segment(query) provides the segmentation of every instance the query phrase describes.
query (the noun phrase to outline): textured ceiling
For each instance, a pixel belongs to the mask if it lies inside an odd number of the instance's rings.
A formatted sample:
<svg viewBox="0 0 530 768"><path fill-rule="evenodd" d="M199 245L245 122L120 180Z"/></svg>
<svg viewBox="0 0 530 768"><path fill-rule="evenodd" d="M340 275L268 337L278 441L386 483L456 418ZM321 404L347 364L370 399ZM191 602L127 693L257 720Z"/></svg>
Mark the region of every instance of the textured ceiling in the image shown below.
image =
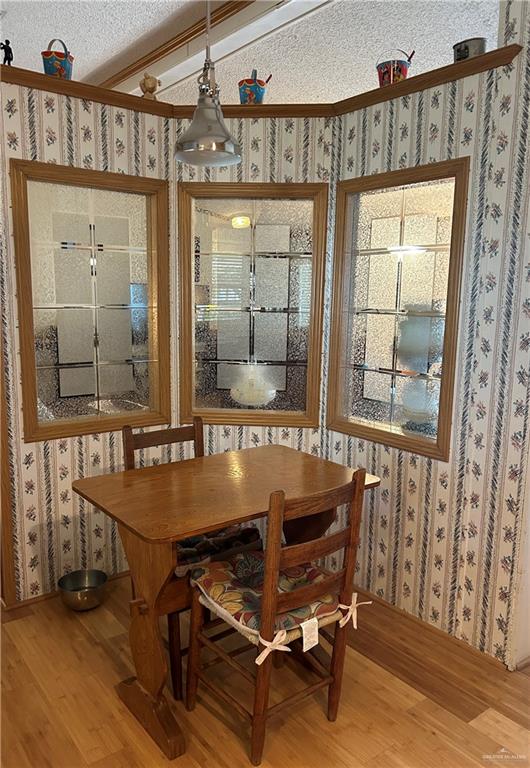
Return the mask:
<svg viewBox="0 0 530 768"><path fill-rule="evenodd" d="M453 61L452 45L461 40L476 36L487 37L487 49L497 48L498 0L465 1L461 0L336 0L317 11L217 63L216 72L221 88L222 103L238 103L237 82L244 77L248 77L253 67L257 67L260 76L273 74L266 100L276 103L337 101L378 86L375 64L380 54L396 46L408 50L416 49L410 75L447 65ZM197 88L194 77L164 92L162 100L181 104L196 102Z"/></svg>
<svg viewBox="0 0 530 768"><path fill-rule="evenodd" d="M74 79L81 80L113 59L119 59L119 66L123 65L121 58L126 50L130 52L129 61L134 60L150 49L153 34L159 31L165 39L175 34L181 26L179 22L185 11L195 5L196 19L204 14L204 3L194 3L189 0L1 0L1 9L6 12L1 21L1 37L10 39L14 54L13 65L42 72L41 51L46 49L49 42L53 37L62 38L74 56Z"/></svg>

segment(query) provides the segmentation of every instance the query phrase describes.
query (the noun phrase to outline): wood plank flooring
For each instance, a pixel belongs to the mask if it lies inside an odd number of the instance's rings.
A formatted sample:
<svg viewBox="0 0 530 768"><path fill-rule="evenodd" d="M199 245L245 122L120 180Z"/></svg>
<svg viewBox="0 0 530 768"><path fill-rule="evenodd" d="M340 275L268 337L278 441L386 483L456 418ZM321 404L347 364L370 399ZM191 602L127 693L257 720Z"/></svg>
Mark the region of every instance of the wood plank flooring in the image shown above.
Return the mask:
<svg viewBox="0 0 530 768"><path fill-rule="evenodd" d="M520 672L510 673L494 662L378 602L359 610L359 630L351 635L347 656L342 701L336 723L328 723L325 714L325 695L322 691L290 712L285 711L269 721L262 768L445 768L530 765L529 726L530 677ZM187 737L187 753L172 763L166 759L117 697L113 686L132 672L127 636L129 581L125 578L110 582L106 604L84 615L67 612L57 598L4 613L2 631L2 768L155 768L172 765L176 768L244 768L248 767L248 726L200 687L198 707L189 714L181 703L171 703ZM309 673L289 658L284 666L273 671L273 704L310 681ZM248 705L248 685L219 664L208 671ZM250 652L241 658L250 666L254 659Z"/></svg>

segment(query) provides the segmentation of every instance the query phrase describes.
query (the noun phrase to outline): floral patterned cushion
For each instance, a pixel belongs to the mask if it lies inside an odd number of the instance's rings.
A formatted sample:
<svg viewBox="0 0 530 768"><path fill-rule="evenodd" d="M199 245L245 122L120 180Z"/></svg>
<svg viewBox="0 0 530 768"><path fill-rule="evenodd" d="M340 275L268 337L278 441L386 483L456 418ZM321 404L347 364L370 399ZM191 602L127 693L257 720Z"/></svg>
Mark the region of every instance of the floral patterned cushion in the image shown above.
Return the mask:
<svg viewBox="0 0 530 768"><path fill-rule="evenodd" d="M250 551L237 554L226 561L217 562L194 568L191 574L192 582L198 586L209 604L215 603L223 617L231 623L236 622L251 633L258 634L260 628L265 556L262 551ZM279 615L276 622L275 631L282 629L289 630L297 628L300 624L313 617L321 618L336 613L338 606L338 597L327 594L312 603ZM330 573L311 564L305 564L280 571L279 590L284 593L323 580Z"/></svg>
<svg viewBox="0 0 530 768"><path fill-rule="evenodd" d="M208 533L187 538L177 543L177 563L176 576L183 576L197 565L217 560L225 560L232 555L250 549L260 549L262 545L259 530L254 526L243 527L238 525L234 525L229 527Z"/></svg>

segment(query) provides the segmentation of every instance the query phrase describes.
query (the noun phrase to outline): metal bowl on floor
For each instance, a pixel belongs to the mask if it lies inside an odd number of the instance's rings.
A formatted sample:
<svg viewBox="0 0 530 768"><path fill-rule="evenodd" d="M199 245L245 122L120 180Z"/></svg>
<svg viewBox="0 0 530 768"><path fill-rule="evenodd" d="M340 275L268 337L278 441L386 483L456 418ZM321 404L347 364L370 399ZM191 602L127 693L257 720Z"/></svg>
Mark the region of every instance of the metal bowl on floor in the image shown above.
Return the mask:
<svg viewBox="0 0 530 768"><path fill-rule="evenodd" d="M76 611L85 611L90 610L98 606L102 602L107 576L104 572L96 569L80 569L69 573L61 577L58 582L58 587L63 603L69 608Z"/></svg>

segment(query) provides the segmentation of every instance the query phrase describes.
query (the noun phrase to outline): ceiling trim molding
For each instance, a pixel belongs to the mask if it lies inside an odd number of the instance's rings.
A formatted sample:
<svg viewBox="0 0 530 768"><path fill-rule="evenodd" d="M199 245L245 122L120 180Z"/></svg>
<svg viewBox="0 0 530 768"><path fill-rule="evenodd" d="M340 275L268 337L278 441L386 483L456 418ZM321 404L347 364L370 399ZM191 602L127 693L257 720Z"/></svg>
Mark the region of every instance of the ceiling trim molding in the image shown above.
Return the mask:
<svg viewBox="0 0 530 768"><path fill-rule="evenodd" d="M138 73L143 71L156 62L205 33L206 29L206 19L203 18L124 68L99 83L98 87L111 89ZM252 4L255 0L231 0L211 12L211 24L212 28L233 16Z"/></svg>
<svg viewBox="0 0 530 768"><path fill-rule="evenodd" d="M223 105L223 114L227 117L252 118L261 117L331 117L340 115L460 79L488 70L509 65L522 49L517 43L487 52L480 56L423 73L389 86L375 89L335 103L236 105ZM29 70L1 65L0 75L1 81L48 92L52 92L150 114L176 118L192 118L196 105L175 105L143 98L76 81L63 80Z"/></svg>

